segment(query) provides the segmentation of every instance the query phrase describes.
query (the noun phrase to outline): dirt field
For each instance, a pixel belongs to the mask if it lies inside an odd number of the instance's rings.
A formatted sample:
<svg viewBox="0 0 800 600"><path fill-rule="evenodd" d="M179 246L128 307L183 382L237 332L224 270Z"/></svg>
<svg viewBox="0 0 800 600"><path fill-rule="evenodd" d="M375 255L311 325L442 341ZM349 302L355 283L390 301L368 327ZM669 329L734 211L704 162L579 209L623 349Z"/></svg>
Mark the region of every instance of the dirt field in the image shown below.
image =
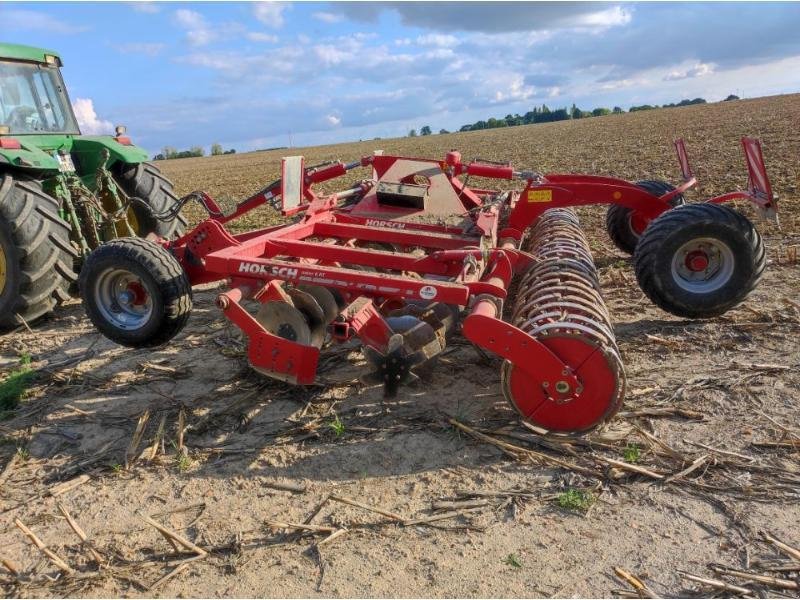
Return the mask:
<svg viewBox="0 0 800 600"><path fill-rule="evenodd" d="M800 94L482 132L366 142L302 150L310 163L329 158L352 159L375 150L440 157L449 148L459 148L465 158L510 159L516 166L545 171L586 171L630 178L678 179L671 139L684 136L700 185L690 202L744 185L745 173L737 139L744 134L762 138L768 170L781 201L781 226L755 221L768 246L769 262L763 283L745 304L719 319L680 321L652 306L636 285L629 259L615 250L604 232L602 208L581 210L627 369L629 391L623 411L608 426L588 437L561 439L536 435L520 425L499 392L499 360L479 355L471 345L457 341L416 386L404 388L393 402L357 381L364 364L354 346L325 349L317 385L298 389L265 379L248 369L241 339L214 308L215 289L198 290L190 323L170 346L152 351L124 350L95 333L76 301L37 326L0 337L0 372L12 372L28 354L37 373L21 406L0 421L0 591L6 596L316 596L403 597L631 596L640 579L652 594L671 596L739 595L748 590L719 590L688 580L682 572L746 587L754 595L799 597L800 571L800 345ZM277 177L281 151L161 163L182 194L200 188L224 199L242 198ZM141 516L146 515L209 552L195 561L185 547L176 548ZM31 529L63 565L59 566L29 542L18 523ZM92 542L83 546L59 508L69 512ZM277 219L266 209L252 216L241 228ZM732 570L770 577L757 583ZM90 547L100 554L104 567L98 571ZM755 220L750 206L739 207Z"/></svg>

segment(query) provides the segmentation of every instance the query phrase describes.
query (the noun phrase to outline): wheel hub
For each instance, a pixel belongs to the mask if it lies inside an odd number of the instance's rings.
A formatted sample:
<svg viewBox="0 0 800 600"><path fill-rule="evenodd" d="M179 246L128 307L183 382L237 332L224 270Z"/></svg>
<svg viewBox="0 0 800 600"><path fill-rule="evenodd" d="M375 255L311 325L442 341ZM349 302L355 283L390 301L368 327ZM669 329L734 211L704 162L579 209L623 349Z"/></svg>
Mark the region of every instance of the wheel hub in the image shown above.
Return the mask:
<svg viewBox="0 0 800 600"><path fill-rule="evenodd" d="M119 329L134 330L141 328L148 322L153 312L153 304L152 297L142 280L135 274L124 269L117 269L111 268L102 273L98 278L94 291L96 305L105 319Z"/></svg>
<svg viewBox="0 0 800 600"><path fill-rule="evenodd" d="M709 265L709 258L703 250L699 250L688 253L685 260L685 264L690 271L696 272L705 271Z"/></svg>
<svg viewBox="0 0 800 600"><path fill-rule="evenodd" d="M678 286L689 292L703 294L712 292L724 286L732 277L735 265L732 251L728 245L716 238L697 238L686 243L677 250L673 257L671 270L673 279Z"/></svg>

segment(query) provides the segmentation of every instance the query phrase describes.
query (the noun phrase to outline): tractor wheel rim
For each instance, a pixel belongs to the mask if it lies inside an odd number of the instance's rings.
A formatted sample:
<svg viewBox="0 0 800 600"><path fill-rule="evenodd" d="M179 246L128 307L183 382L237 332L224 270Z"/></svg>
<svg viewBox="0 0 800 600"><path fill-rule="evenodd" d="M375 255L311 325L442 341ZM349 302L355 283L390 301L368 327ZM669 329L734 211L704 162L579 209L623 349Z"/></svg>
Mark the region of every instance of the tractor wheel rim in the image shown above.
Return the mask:
<svg viewBox="0 0 800 600"><path fill-rule="evenodd" d="M117 328L130 331L140 329L149 321L153 313L153 299L152 294L145 282L135 274L123 269L110 268L100 274L94 287L94 296L95 302L104 319Z"/></svg>
<svg viewBox="0 0 800 600"><path fill-rule="evenodd" d="M691 293L706 294L716 291L728 283L733 275L735 264L733 253L729 246L720 240L712 238L697 238L682 245L673 256L671 268L673 280L682 289Z"/></svg>
<svg viewBox="0 0 800 600"><path fill-rule="evenodd" d="M4 248L0 245L0 294L2 294L5 288L7 280L7 263L6 256Z"/></svg>

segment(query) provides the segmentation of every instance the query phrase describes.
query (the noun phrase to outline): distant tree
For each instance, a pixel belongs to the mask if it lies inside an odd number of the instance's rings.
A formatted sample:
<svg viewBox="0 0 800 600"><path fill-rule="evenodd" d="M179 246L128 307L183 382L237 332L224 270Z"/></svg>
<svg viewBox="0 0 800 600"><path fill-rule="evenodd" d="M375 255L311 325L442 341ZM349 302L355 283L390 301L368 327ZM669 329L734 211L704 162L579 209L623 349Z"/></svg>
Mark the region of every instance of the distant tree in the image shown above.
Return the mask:
<svg viewBox="0 0 800 600"><path fill-rule="evenodd" d="M551 116L551 120L553 121L570 120L570 114L566 108L560 108L552 111Z"/></svg>
<svg viewBox="0 0 800 600"><path fill-rule="evenodd" d="M473 127L472 125L464 125L458 130L461 132L471 131Z"/></svg>
<svg viewBox="0 0 800 600"><path fill-rule="evenodd" d="M408 137L415 137L417 136L417 132L416 129L411 129L408 134Z"/></svg>
<svg viewBox="0 0 800 600"><path fill-rule="evenodd" d="M597 108L592 111L592 116L603 116L611 114L611 110L607 108L604 108L600 107L602 108Z"/></svg>
<svg viewBox="0 0 800 600"><path fill-rule="evenodd" d="M190 156L197 157L201 157L205 155L205 151L203 147L199 146L194 146L188 151L190 152Z"/></svg>
<svg viewBox="0 0 800 600"><path fill-rule="evenodd" d="M218 143L213 143L211 146L211 155L214 156L222 155L224 152L222 145Z"/></svg>
<svg viewBox="0 0 800 600"><path fill-rule="evenodd" d="M439 134L446 134L451 133L446 129L443 128L439 130Z"/></svg>
<svg viewBox="0 0 800 600"><path fill-rule="evenodd" d="M165 159L169 159L174 158L177 153L177 150L173 147L169 146L165 146L162 150L162 155L163 155Z"/></svg>
<svg viewBox="0 0 800 600"><path fill-rule="evenodd" d="M651 110L659 107L657 106L650 105L648 104L644 104L646 105L635 106L631 106L629 110L629 112L634 112L647 110Z"/></svg>
<svg viewBox="0 0 800 600"><path fill-rule="evenodd" d="M614 115L615 114L621 114L625 112L621 107L617 106L615 106L612 111Z"/></svg>
<svg viewBox="0 0 800 600"><path fill-rule="evenodd" d="M230 149L225 151L224 150L223 154L235 154L236 152L236 150L234 149Z"/></svg>
<svg viewBox="0 0 800 600"><path fill-rule="evenodd" d="M164 160L167 158L161 152L153 157L153 160L157 161L160 160Z"/></svg>
<svg viewBox="0 0 800 600"><path fill-rule="evenodd" d="M739 96L732 94L731 94L725 98L724 101L728 101L739 100L740 98Z"/></svg>
<svg viewBox="0 0 800 600"><path fill-rule="evenodd" d="M422 127L420 131L420 135L425 136L431 135L432 133L430 126L427 125Z"/></svg>

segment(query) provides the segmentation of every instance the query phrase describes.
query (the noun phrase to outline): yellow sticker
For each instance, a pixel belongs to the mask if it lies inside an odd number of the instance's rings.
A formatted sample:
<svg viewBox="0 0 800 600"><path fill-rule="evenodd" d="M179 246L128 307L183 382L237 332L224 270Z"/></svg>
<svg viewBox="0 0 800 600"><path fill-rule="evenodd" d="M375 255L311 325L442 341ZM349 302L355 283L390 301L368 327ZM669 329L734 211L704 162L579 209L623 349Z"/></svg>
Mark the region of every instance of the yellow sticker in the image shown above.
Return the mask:
<svg viewBox="0 0 800 600"><path fill-rule="evenodd" d="M529 190L527 194L527 201L530 203L543 203L552 201L552 189L542 189L540 190Z"/></svg>

